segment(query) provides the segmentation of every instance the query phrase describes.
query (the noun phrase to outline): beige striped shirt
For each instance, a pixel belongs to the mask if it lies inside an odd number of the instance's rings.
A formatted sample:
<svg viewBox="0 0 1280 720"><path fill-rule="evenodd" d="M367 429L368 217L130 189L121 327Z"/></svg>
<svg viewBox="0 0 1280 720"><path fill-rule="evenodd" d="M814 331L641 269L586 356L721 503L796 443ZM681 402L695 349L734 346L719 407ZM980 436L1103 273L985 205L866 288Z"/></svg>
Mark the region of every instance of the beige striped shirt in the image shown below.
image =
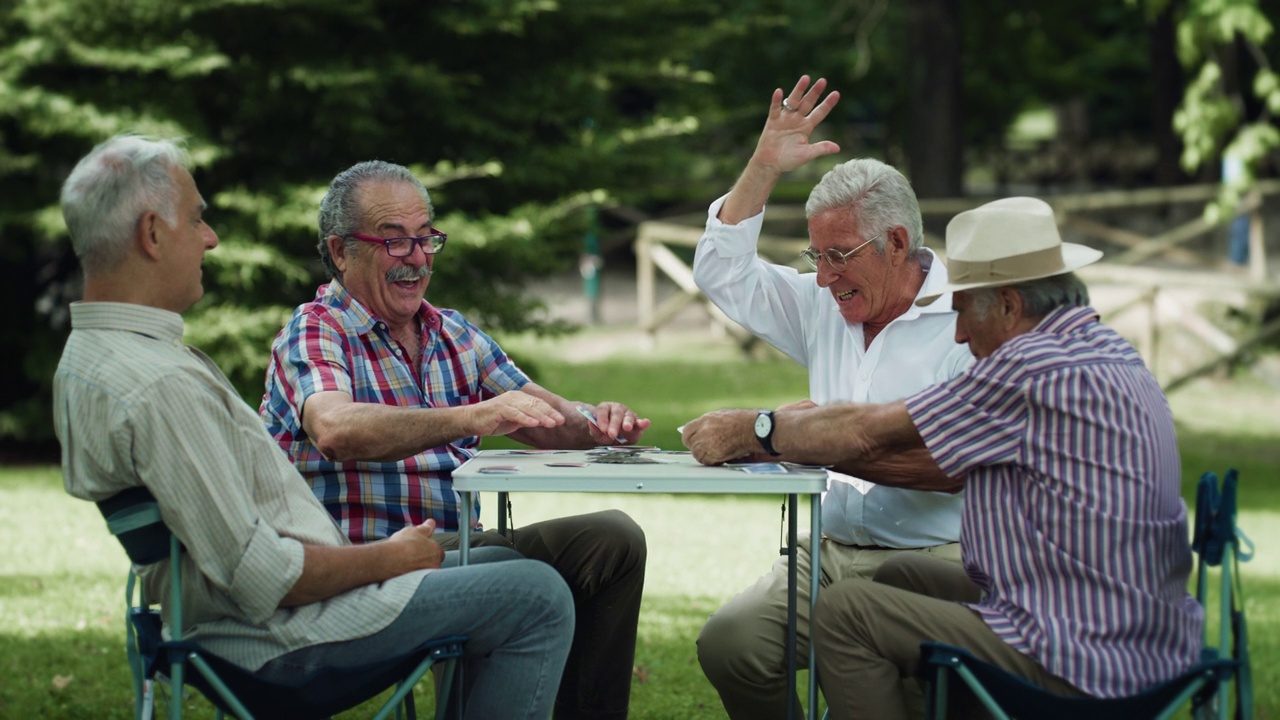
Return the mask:
<svg viewBox="0 0 1280 720"><path fill-rule="evenodd" d="M298 608L279 608L280 601L302 574L303 545L346 546L349 542L259 420L211 360L182 344L182 316L152 307L114 303L76 303L71 306L72 330L54 378L55 429L61 443L65 487L71 495L96 502L130 486L145 485L158 499L162 517L188 550L183 560L184 634L217 654L253 671L280 655L309 645L360 638L382 629L398 616L420 583L424 570ZM168 597L168 561L144 568L142 577L150 597Z"/></svg>

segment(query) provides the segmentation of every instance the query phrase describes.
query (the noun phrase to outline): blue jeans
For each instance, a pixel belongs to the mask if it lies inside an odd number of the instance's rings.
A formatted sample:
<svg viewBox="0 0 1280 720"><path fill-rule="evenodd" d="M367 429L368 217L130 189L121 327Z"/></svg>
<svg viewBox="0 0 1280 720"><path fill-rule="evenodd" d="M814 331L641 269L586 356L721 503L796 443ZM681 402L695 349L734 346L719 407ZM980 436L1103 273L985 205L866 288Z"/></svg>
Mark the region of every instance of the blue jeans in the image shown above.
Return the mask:
<svg viewBox="0 0 1280 720"><path fill-rule="evenodd" d="M574 613L572 593L554 569L542 562L523 559L508 547L473 548L469 567L457 567L458 553L447 552L442 568L427 575L400 616L383 630L359 639L304 648L268 662L257 674L269 680L287 680L325 668L356 666L409 650L425 640L456 634L469 636L463 661L466 696L464 702L466 718L527 718L541 720L549 718L573 635Z"/></svg>

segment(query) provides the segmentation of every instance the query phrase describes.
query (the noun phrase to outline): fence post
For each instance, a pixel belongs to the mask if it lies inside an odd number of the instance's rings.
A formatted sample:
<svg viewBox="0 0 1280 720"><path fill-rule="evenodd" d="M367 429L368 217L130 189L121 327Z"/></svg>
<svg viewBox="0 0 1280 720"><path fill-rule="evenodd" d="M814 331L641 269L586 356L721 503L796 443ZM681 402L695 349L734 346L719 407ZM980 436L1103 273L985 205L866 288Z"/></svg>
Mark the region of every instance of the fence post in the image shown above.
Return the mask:
<svg viewBox="0 0 1280 720"><path fill-rule="evenodd" d="M655 305L655 276L651 250L652 240L649 236L643 223L634 244L637 266L637 286L638 318L640 329L645 332L647 349L652 350L656 345L656 329L653 325Z"/></svg>

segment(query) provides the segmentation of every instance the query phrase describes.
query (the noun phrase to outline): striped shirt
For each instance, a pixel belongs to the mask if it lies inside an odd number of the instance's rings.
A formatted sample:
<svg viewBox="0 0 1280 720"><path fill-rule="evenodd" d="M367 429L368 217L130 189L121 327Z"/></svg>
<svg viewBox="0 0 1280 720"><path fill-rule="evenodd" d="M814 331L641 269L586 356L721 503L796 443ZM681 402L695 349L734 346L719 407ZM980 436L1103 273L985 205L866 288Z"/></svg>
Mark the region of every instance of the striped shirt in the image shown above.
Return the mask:
<svg viewBox="0 0 1280 720"><path fill-rule="evenodd" d="M299 306L274 342L259 416L310 485L314 493L353 541L366 542L387 537L403 527L434 518L441 532L459 529L460 496L452 487L451 472L476 453L479 437L466 437L393 462L355 460L336 462L325 459L304 431L301 420L305 400L315 393L333 391L349 394L355 402L379 403L407 408L453 407L478 403L524 386L529 380L492 339L453 310L438 310L424 300L418 316L422 329L422 363L412 368L407 354L391 336L388 324L373 315L337 281L321 286L314 301ZM472 525L478 522L478 501L472 513Z"/></svg>
<svg viewBox="0 0 1280 720"><path fill-rule="evenodd" d="M76 303L71 306L72 329L54 378L55 429L61 444L65 488L73 496L97 502L131 486L145 485L157 499L163 519L187 549L183 561L184 633L213 652L252 671L279 655L307 646L359 638L382 629L399 615L428 571L418 571L304 606L282 609L278 604L302 574L304 545L341 546L350 544L244 401L211 360L182 344L183 324L180 315L143 305L111 303ZM169 597L167 560L142 568L142 578L149 597Z"/></svg>
<svg viewBox="0 0 1280 720"><path fill-rule="evenodd" d="M1087 694L1102 697L1128 696L1176 675L1199 660L1203 611L1186 589L1191 563L1185 507L1180 497L1180 461L1171 412L1159 385L1130 344L1101 324L1092 308L1058 308L1034 329L1009 341L962 376L908 398L906 407L936 463L951 476L968 476L960 539L967 573L984 592L975 609L1000 638Z"/></svg>

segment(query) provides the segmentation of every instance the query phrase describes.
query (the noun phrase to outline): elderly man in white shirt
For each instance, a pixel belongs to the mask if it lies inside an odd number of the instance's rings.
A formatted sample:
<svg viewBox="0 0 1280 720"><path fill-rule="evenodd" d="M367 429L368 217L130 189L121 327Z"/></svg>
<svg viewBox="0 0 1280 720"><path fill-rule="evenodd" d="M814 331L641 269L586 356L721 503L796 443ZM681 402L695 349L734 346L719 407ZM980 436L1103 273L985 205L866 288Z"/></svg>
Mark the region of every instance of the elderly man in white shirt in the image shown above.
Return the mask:
<svg viewBox="0 0 1280 720"><path fill-rule="evenodd" d="M705 233L697 248L694 269L697 285L728 316L809 369L810 397L794 406L847 402L893 402L963 372L974 360L966 346L955 344L955 317L949 297L926 307L915 306L917 297L936 293L948 283L945 266L923 244L923 227L917 201L908 181L894 168L869 158L848 161L828 172L810 194L806 207L811 245L803 254L817 273L804 273L757 258L757 248L766 200L782 174L839 149L833 141L809 142L812 132L840 100L837 91L821 97L827 82L802 77L786 98L776 89L766 123L751 160L730 193L711 205ZM896 552L920 552L959 562L960 496L882 486L832 471L822 506L822 585L850 577L873 577L877 568ZM786 697L787 560L779 557L771 571L712 615L697 639L699 661L732 718L778 718L798 699ZM799 549L799 660L807 661L808 632L809 538L803 537ZM755 428L762 455L771 454L772 412L762 411ZM909 477L913 470L907 457L901 472Z"/></svg>

